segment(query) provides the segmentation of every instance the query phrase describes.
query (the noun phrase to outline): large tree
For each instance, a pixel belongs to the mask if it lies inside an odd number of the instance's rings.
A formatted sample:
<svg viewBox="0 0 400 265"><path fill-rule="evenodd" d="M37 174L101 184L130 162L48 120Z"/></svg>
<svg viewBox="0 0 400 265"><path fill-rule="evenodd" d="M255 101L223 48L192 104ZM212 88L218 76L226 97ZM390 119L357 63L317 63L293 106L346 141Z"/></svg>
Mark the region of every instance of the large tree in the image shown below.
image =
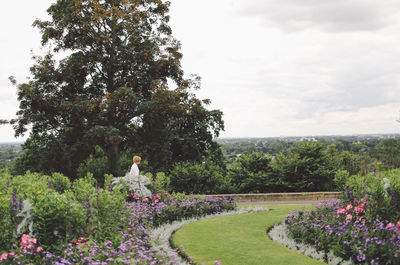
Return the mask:
<svg viewBox="0 0 400 265"><path fill-rule="evenodd" d="M25 148L28 153L39 152L40 161L43 167L36 170L58 170L72 177L79 164L93 152L95 146L100 146L107 155L109 172L116 173L120 152L131 148L137 152L150 155L155 169L164 168L166 163L172 163L175 156L182 157L181 152L191 152L189 146L197 146L195 158L186 154L187 160L197 160L213 145L212 137L216 136L223 127L222 115L221 111L209 111L204 108L208 101L199 101L191 91L197 88L199 82L196 78L190 79L184 77L180 62L182 56L179 42L173 38L168 22L169 2L158 0L59 0L46 11L52 17L50 21L35 20L34 25L40 29L42 34L42 45L50 48L44 56L33 58L37 61L31 68L31 78L29 82L17 85L20 109L17 113L17 119L13 120L16 136L24 134L27 130L27 126L31 126L31 133ZM168 83L174 83L174 88L169 87ZM157 160L157 155L165 160ZM193 141L192 145L187 141Z"/></svg>

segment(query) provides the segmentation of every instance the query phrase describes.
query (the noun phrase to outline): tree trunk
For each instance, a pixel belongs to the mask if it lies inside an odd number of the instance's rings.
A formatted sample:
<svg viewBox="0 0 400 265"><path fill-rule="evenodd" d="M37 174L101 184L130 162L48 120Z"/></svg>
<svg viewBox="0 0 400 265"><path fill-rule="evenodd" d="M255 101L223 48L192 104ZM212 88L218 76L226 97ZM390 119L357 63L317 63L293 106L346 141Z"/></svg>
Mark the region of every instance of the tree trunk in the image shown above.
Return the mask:
<svg viewBox="0 0 400 265"><path fill-rule="evenodd" d="M110 144L107 148L108 167L108 171L115 177L117 177L119 169L118 167L120 156L120 148L118 144Z"/></svg>

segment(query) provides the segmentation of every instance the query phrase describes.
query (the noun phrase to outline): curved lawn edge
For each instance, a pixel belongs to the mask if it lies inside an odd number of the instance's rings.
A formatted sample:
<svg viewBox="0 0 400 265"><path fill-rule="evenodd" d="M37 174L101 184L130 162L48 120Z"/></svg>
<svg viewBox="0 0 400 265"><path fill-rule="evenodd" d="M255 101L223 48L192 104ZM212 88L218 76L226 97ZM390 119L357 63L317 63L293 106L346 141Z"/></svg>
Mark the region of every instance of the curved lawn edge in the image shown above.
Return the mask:
<svg viewBox="0 0 400 265"><path fill-rule="evenodd" d="M268 211L268 208L264 207L241 207L236 210L220 213L208 215L201 217L196 217L173 222L171 223L162 225L152 230L150 234L151 243L152 247L152 251L169 256L175 257L180 263L176 264L186 265L191 264L185 260L187 255L177 248L173 248L171 244L170 240L174 232L186 225L193 222L205 219L227 216L234 215L249 213L254 212Z"/></svg>
<svg viewBox="0 0 400 265"><path fill-rule="evenodd" d="M353 263L348 260L343 260L342 258L338 257L331 252L327 254L321 251L318 251L312 246L300 243L298 243L293 239L289 237L289 232L286 225L283 223L274 226L269 229L268 230L267 234L271 240L287 248L291 249L304 255L312 258L329 264L330 265L350 265Z"/></svg>
<svg viewBox="0 0 400 265"><path fill-rule="evenodd" d="M323 262L315 260L309 257L287 248L271 240L267 235L267 230L277 224L282 222L287 214L295 207L303 207L309 208L313 205L268 205L270 211L215 218L192 223L178 230L173 234L172 241L175 246L185 247L185 255L192 255L194 264L202 264L213 265L217 259L223 265L246 265L250 264L255 265L281 265L285 264L308 265L324 264Z"/></svg>

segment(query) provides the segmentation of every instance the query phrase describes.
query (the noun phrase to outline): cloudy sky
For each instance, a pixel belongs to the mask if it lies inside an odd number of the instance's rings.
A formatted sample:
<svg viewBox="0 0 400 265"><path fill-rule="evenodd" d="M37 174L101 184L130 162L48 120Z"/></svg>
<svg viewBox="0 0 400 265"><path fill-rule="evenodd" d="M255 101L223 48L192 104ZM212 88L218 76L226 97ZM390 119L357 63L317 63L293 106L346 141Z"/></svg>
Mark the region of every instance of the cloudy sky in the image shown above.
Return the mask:
<svg viewBox="0 0 400 265"><path fill-rule="evenodd" d="M309 0L172 0L171 11L171 24L174 36L182 42L183 68L187 74L199 74L202 78L202 87L197 93L198 97L211 99L210 108L223 110L226 130L221 137L253 137L385 133L400 133L400 123L395 121L400 118L400 2L396 0L339 0L331 1ZM15 89L7 79L13 74L19 82L25 81L31 61L30 49L36 54L40 53L40 33L31 25L35 18L46 18L46 9L53 1L49 0L25 1L7 1L2 5L3 13L0 19L0 90L0 118L13 118L18 108ZM0 126L0 141L22 141L26 138L15 139L10 126Z"/></svg>

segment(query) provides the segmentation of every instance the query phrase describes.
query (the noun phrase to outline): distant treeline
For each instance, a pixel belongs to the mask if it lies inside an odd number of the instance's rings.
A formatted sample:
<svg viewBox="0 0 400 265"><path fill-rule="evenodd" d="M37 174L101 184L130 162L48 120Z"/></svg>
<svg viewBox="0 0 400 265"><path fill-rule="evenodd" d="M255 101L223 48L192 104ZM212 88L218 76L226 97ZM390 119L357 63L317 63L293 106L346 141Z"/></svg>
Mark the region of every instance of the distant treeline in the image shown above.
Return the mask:
<svg viewBox="0 0 400 265"><path fill-rule="evenodd" d="M217 139L217 142L221 145L224 155L229 156L233 156L247 152L248 153L254 152L267 153L275 155L294 146L298 142L306 140L311 141L317 141L322 143L326 146L334 144L339 151L348 151L356 153L362 151L366 151L369 153L373 153L376 146L384 140L389 142L400 138L400 134L384 134L382 135L371 135L349 136L330 136L308 137L282 137L278 138L274 137L268 138L227 138Z"/></svg>
<svg viewBox="0 0 400 265"><path fill-rule="evenodd" d="M212 152L208 152L201 161L182 161L174 163L166 170L161 172L152 170L146 162L146 156L140 167L142 172L148 172L155 178L159 178L164 188L170 191L198 194L239 193L289 192L300 191L331 191L338 190L346 178L351 175L362 175L391 168L400 168L400 137L389 138L368 137L360 138L345 138L275 139L240 139L218 140L220 147ZM88 172L92 173L101 185L107 170L107 157L99 146L95 155L90 157L77 168L78 177L83 176ZM131 163L131 156L127 153L124 157L124 164L122 173L128 171ZM21 169L17 159L15 164L8 167L12 173L20 174Z"/></svg>
<svg viewBox="0 0 400 265"><path fill-rule="evenodd" d="M11 167L15 159L21 154L22 150L21 143L0 143L0 168L7 168Z"/></svg>

